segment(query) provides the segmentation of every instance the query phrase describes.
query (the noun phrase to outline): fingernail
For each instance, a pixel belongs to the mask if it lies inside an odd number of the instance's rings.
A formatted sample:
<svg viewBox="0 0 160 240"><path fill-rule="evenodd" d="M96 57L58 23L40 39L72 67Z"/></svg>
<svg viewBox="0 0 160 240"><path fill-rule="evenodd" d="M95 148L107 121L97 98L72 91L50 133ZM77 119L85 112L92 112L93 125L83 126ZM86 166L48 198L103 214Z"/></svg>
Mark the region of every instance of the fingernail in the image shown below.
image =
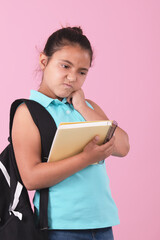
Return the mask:
<svg viewBox="0 0 160 240"><path fill-rule="evenodd" d="M99 136L96 136L95 139L97 142L99 140Z"/></svg>

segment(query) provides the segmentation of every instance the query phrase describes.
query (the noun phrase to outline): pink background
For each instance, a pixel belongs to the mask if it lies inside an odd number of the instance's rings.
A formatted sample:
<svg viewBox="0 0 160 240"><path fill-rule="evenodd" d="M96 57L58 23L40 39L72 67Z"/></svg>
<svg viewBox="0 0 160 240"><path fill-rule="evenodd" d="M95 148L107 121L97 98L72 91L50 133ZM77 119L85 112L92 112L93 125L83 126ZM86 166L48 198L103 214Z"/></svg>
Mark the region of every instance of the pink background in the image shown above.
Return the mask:
<svg viewBox="0 0 160 240"><path fill-rule="evenodd" d="M0 45L1 49L0 54L0 107L1 111L0 124L0 152L7 144L9 117L10 104L17 98L29 97L30 89L37 89L41 79L41 75L36 73L38 62L38 51L42 51L48 36L62 26L67 24L71 26L80 25L92 44L95 55L95 60L84 85L85 96L100 105L110 119L115 119L119 124L129 135L131 148L129 153L125 158L111 157L106 160L112 194L119 210L121 224L113 227L114 234L116 240L144 240L160 239L160 176L159 172L160 166L159 158L160 140L160 129L159 96L160 82L160 2L155 0L136 0L132 1L124 0L106 1L108 0L87 1L63 0L59 1L41 0L27 1L16 0L1 2L0 15L0 28L1 32Z"/></svg>

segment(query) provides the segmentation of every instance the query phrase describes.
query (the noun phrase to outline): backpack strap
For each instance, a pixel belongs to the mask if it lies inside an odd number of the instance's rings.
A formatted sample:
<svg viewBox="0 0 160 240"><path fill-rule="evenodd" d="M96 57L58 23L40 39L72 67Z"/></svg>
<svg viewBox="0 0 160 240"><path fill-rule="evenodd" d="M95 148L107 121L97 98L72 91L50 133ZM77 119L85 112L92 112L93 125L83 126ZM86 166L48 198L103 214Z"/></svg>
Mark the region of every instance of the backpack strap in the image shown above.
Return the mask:
<svg viewBox="0 0 160 240"><path fill-rule="evenodd" d="M12 141L11 134L12 127L14 115L17 108L21 103L25 102L35 123L39 130L41 138L42 151L41 158L43 162L46 162L55 133L57 129L56 124L54 120L47 110L40 104L37 102L33 100L25 99L17 99L12 103L10 113L10 142ZM39 228L42 229L48 229L48 194L49 190L50 189L46 188L40 190L40 205Z"/></svg>

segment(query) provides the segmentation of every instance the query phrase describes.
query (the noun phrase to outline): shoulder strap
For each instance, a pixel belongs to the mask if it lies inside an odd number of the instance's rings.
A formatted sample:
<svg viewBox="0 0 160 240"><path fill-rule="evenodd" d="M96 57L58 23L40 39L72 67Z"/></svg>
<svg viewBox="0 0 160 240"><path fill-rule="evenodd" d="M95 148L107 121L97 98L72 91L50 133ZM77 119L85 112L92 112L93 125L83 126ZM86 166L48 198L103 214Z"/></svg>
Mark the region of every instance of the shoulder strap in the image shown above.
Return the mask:
<svg viewBox="0 0 160 240"><path fill-rule="evenodd" d="M42 105L37 102L33 100L25 99L17 99L12 103L10 113L10 141L12 141L11 136L11 132L13 121L14 115L17 108L21 103L25 102L35 123L40 131L42 148L42 153L41 157L43 162L47 161L47 157L48 157L53 138L57 129L55 122L52 117L49 113ZM39 228L42 229L47 229L48 227L48 188L46 188L40 190L40 209L39 224Z"/></svg>

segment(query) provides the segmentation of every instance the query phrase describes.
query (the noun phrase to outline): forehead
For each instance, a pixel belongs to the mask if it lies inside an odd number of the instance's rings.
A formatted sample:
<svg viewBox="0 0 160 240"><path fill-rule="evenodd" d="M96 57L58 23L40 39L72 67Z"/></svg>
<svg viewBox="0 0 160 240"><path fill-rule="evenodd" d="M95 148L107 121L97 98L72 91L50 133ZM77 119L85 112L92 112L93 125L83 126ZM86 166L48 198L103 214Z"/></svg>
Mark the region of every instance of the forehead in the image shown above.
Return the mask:
<svg viewBox="0 0 160 240"><path fill-rule="evenodd" d="M53 55L53 59L58 60L56 61L67 60L77 64L82 64L89 68L90 64L90 56L88 51L84 49L77 45L76 46L72 46L68 45L70 46L65 46L59 50L54 53Z"/></svg>

